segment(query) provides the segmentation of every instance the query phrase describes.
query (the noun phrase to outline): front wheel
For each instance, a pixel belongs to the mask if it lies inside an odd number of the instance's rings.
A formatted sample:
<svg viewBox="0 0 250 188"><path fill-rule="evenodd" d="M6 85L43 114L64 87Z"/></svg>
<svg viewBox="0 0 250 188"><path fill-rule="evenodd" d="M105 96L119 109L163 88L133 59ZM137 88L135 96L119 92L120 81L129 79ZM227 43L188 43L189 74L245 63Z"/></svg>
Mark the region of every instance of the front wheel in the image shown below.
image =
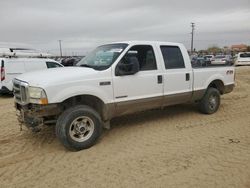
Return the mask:
<svg viewBox="0 0 250 188"><path fill-rule="evenodd" d="M215 113L218 109L220 105L220 92L215 88L208 88L205 94L199 104L199 108L202 113L207 114L211 114Z"/></svg>
<svg viewBox="0 0 250 188"><path fill-rule="evenodd" d="M75 150L79 150L86 149L94 145L99 137L100 137L102 130L101 120L100 116L95 110L88 106L84 105L77 105L79 106L72 107L63 112L60 116L57 121L56 128L56 134L59 139L66 148Z"/></svg>

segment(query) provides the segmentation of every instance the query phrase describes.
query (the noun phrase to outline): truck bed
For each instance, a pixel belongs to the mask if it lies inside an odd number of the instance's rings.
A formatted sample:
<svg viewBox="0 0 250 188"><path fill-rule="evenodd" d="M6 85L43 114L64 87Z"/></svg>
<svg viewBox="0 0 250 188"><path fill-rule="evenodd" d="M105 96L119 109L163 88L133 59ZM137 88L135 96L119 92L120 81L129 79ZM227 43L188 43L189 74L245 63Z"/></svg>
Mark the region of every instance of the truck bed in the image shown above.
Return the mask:
<svg viewBox="0 0 250 188"><path fill-rule="evenodd" d="M193 90L196 91L201 90L205 90L212 81L219 78L223 83L224 86L234 85L234 73L235 69L234 66L232 66L226 65L228 66L222 65L219 66L215 65L216 66L212 65L213 66L199 67L193 68L193 77L194 75L193 84Z"/></svg>

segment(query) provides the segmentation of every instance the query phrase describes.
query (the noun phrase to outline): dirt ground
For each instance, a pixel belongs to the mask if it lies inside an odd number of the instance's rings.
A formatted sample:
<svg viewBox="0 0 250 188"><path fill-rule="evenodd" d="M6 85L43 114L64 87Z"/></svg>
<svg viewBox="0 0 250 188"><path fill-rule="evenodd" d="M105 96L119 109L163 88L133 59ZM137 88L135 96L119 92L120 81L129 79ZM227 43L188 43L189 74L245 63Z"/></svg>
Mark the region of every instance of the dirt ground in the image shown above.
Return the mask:
<svg viewBox="0 0 250 188"><path fill-rule="evenodd" d="M211 115L203 115L199 113L194 105L185 105L169 107L164 110L155 110L116 119L112 123L112 129L105 132L97 144L92 148L78 152L69 152L59 143L54 134L54 127L47 127L41 132L35 134L25 129L20 133L13 106L13 98L4 96L0 97L0 187L102 187L106 188L115 187L208 187L238 187L250 187L250 67L237 67L237 85L233 93L222 96L222 103L218 113Z"/></svg>

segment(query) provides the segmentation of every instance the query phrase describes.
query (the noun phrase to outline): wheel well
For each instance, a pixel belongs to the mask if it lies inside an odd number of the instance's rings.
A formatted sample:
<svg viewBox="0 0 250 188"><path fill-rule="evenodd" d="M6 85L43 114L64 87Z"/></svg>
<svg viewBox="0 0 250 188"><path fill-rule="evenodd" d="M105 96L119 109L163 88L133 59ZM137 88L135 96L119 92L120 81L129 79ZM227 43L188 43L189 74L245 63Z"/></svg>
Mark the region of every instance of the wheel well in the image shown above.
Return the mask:
<svg viewBox="0 0 250 188"><path fill-rule="evenodd" d="M91 107L99 113L102 119L105 119L104 115L105 105L103 101L97 97L96 96L88 95L79 95L67 99L62 102L63 111L70 107L82 104L86 105Z"/></svg>
<svg viewBox="0 0 250 188"><path fill-rule="evenodd" d="M220 93L221 94L225 93L224 92L224 83L220 80L215 80L209 84L208 88L210 88L210 87L218 89L218 90Z"/></svg>

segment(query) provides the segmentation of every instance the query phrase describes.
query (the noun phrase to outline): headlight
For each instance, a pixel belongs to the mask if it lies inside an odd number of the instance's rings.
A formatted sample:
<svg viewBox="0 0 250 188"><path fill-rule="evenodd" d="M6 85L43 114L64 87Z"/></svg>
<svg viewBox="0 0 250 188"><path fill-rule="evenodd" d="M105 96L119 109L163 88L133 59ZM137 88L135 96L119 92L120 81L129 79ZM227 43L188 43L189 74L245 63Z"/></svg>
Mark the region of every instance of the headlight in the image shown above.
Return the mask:
<svg viewBox="0 0 250 188"><path fill-rule="evenodd" d="M29 93L30 103L43 104L48 104L48 100L45 92L42 88L34 87L29 87Z"/></svg>

